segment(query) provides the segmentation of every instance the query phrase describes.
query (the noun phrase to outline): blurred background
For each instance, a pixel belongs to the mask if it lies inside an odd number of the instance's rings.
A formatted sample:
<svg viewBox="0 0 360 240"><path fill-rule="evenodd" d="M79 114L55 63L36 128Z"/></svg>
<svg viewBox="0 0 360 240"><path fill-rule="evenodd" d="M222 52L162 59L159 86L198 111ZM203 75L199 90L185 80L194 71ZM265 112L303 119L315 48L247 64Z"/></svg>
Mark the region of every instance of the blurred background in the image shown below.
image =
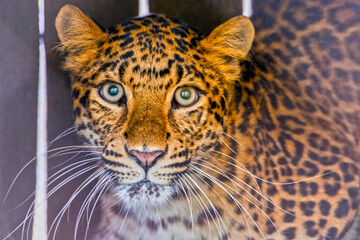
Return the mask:
<svg viewBox="0 0 360 240"><path fill-rule="evenodd" d="M5 202L2 203L11 183L22 168L26 164L36 155L37 88L38 78L38 10L37 1L13 0L2 0L0 6L0 150L0 239L2 239L19 225L25 219L26 213L33 199L32 194L35 189L35 160L20 174ZM46 29L45 38L47 53L48 109L48 140L50 141L63 132L73 126L72 107L68 74L61 70L61 57L53 48L59 43L54 25L55 18L60 8L66 4L74 4L104 27L108 27L138 14L138 2L134 0L45 0ZM156 13L163 13L174 16L196 27L206 34L218 25L227 20L242 13L242 0L150 0L150 11ZM49 226L74 191L90 173L76 179L59 190L49 199ZM86 195L86 188L72 205L68 216L66 215L61 222L56 239L73 239L74 227L78 211ZM75 134L71 134L52 144L51 149L59 147L81 144ZM49 176L61 168L54 168L72 156L68 156L49 158ZM8 239L21 239L21 228ZM82 223L79 236L81 240L86 224ZM96 221L92 221L91 229L96 226ZM258 4L254 2L255 11ZM29 200L23 203L29 196Z"/></svg>

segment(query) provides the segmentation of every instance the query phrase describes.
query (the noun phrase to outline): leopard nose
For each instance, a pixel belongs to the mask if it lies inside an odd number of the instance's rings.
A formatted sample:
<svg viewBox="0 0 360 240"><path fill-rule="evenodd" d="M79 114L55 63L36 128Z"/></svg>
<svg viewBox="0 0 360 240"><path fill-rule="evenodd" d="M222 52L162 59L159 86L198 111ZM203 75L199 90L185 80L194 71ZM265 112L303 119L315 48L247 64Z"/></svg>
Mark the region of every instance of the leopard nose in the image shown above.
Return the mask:
<svg viewBox="0 0 360 240"><path fill-rule="evenodd" d="M135 150L129 150L128 153L130 157L135 158L135 159L140 166L144 168L145 172L154 165L159 158L164 155L164 151L158 150L160 151L144 152L143 152Z"/></svg>

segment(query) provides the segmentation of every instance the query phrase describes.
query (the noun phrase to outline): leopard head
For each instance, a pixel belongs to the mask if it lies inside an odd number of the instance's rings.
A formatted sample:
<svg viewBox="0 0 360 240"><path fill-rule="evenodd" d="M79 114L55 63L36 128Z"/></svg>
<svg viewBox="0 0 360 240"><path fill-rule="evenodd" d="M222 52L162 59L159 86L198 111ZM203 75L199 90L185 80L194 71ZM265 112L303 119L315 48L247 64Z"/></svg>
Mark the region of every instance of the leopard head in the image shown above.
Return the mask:
<svg viewBox="0 0 360 240"><path fill-rule="evenodd" d="M254 36L254 29L250 21L245 17L235 17L217 28L205 38L197 30L173 18L162 15L151 15L146 17L133 19L106 30L101 28L74 6L66 5L60 11L56 20L56 26L61 43L59 48L65 55L64 68L70 72L72 84L74 117L78 133L87 143L97 146L101 151L101 164L105 173L115 179L114 193L123 202L130 206L160 206L181 193L182 175L192 175L191 166L196 162L209 161L208 152L215 149L220 143L220 139L228 124L227 118L234 91L234 85L241 73L240 62L246 59Z"/></svg>

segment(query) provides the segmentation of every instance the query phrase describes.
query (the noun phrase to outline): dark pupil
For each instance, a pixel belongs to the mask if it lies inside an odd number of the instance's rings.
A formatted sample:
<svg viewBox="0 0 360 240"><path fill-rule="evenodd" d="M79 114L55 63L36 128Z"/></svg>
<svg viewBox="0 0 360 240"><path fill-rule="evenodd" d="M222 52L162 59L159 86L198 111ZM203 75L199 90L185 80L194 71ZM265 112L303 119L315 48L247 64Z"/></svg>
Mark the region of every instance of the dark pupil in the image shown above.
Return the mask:
<svg viewBox="0 0 360 240"><path fill-rule="evenodd" d="M112 96L116 96L119 92L119 90L117 86L110 86L108 89L108 93Z"/></svg>
<svg viewBox="0 0 360 240"><path fill-rule="evenodd" d="M181 91L181 97L186 100L190 98L191 96L191 92L187 89L185 89Z"/></svg>

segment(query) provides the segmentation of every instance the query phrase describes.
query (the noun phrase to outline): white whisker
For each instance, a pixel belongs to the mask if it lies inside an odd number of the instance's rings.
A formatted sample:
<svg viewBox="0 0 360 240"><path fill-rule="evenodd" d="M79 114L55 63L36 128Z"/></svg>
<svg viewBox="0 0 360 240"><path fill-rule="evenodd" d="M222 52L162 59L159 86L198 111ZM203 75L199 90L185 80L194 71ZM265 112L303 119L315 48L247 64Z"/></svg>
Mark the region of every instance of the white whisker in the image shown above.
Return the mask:
<svg viewBox="0 0 360 240"><path fill-rule="evenodd" d="M193 228L194 224L193 217L193 211L192 204L189 197L188 196L186 192L186 190L181 182L178 183L182 185L180 185L182 188L184 193L187 200L190 213L190 217L192 222L192 236L193 234ZM185 183L183 180L184 183L185 185ZM180 179L182 180L184 179Z"/></svg>
<svg viewBox="0 0 360 240"><path fill-rule="evenodd" d="M7 198L10 193L12 188L22 172L32 163L38 158L35 157L32 159L23 166L14 178L10 185L10 186L7 192L6 193L2 203L3 204L5 203ZM73 145L75 146L69 146L61 147L54 149L48 150L47 154L48 153L49 153L60 150L66 149L87 148L91 148L93 147L98 148L94 146L87 146L77 145L79 146ZM50 155L49 159L51 157Z"/></svg>
<svg viewBox="0 0 360 240"><path fill-rule="evenodd" d="M237 154L235 150L234 150L221 138L220 137L221 142L231 151L235 154Z"/></svg>
<svg viewBox="0 0 360 240"><path fill-rule="evenodd" d="M223 201L224 205L226 205L229 211L232 211L225 202L220 196L214 189L214 188L209 185L210 184L206 183L207 182L200 177L202 176L201 173L196 172L195 169L190 169L190 170L194 175L198 177L198 179L205 183L210 188L212 188L219 198L220 199ZM249 231L249 236L251 236L251 234L249 224L247 220L246 216L243 211L242 208L237 205L238 207L238 208L242 214L242 216L243 216ZM201 176L199 176L200 174Z"/></svg>
<svg viewBox="0 0 360 240"><path fill-rule="evenodd" d="M215 183L224 190L224 191L232 196L233 195L220 184L222 184L224 185L233 191L237 192L235 190L226 184L218 181L217 179L210 175L200 169L196 167L195 168L205 176L212 178L213 182ZM260 208L243 195L242 195L238 193L242 198L253 204L253 206L263 213L266 217L273 225L281 237L281 234L271 218ZM248 215L252 220L261 233L265 240L266 239L264 234L263 234L261 230L257 224L252 218L251 216L246 209L247 208L243 208ZM232 200L236 200L237 202L239 201L235 198ZM240 202L239 204L241 205Z"/></svg>
<svg viewBox="0 0 360 240"><path fill-rule="evenodd" d="M241 146L243 146L243 144L241 143L236 139L227 133L225 132L223 132L224 135L230 138L235 141L235 142Z"/></svg>
<svg viewBox="0 0 360 240"><path fill-rule="evenodd" d="M60 211L55 218L49 229L49 235L54 227L54 225L57 221L57 223L54 230L53 239L55 238L57 230L59 226L61 219L64 214L66 210L70 205L77 195L87 186L93 181L101 175L102 175L104 170L100 168L90 175L74 192L67 202Z"/></svg>
<svg viewBox="0 0 360 240"><path fill-rule="evenodd" d="M188 178L185 180L189 179L202 193L211 206L215 214L219 225L220 225L220 221L221 221L225 231L228 235L228 232L226 226L217 210L211 201L207 196L200 186L198 184L191 176L186 173L185 172L185 176ZM222 236L220 228L221 227L217 228L219 233L219 237L221 238ZM214 223L215 225L215 220Z"/></svg>
<svg viewBox="0 0 360 240"><path fill-rule="evenodd" d="M244 171L255 178L260 180L266 183L276 185L287 185L299 183L308 181L321 177L334 173L336 171L331 171L312 177L307 178L300 180L288 182L284 182L282 183L269 181L259 177L255 175L249 171L244 167L244 165L234 158L224 153L214 150L212 151L226 156L233 160L237 163L243 166L245 169L243 169L238 166L234 164L231 164L234 166L243 171Z"/></svg>
<svg viewBox="0 0 360 240"><path fill-rule="evenodd" d="M229 175L233 177L245 185L250 188L262 197L262 199L264 199L266 200L282 211L290 215L295 216L295 215L285 210L271 200L263 194L255 189L255 188L248 184L244 181L236 176L236 175L230 173L226 173ZM207 164L210 164L217 169L218 169L222 172L217 171L212 168L211 168L199 163L192 163L195 164L200 165L215 172L220 174L231 181L234 184L239 187L255 199L255 200L263 205L264 205L264 203L256 198L256 197L251 194L248 190L232 179L231 179L227 176L226 176L222 170L213 164L209 163Z"/></svg>
<svg viewBox="0 0 360 240"><path fill-rule="evenodd" d="M121 225L118 232L120 233L118 234L120 234L124 225L130 210L130 208L129 208L126 213Z"/></svg>
<svg viewBox="0 0 360 240"><path fill-rule="evenodd" d="M61 133L51 141L48 144L48 148L55 142L60 139L70 134L75 132L75 130L76 132L75 127L71 127Z"/></svg>

